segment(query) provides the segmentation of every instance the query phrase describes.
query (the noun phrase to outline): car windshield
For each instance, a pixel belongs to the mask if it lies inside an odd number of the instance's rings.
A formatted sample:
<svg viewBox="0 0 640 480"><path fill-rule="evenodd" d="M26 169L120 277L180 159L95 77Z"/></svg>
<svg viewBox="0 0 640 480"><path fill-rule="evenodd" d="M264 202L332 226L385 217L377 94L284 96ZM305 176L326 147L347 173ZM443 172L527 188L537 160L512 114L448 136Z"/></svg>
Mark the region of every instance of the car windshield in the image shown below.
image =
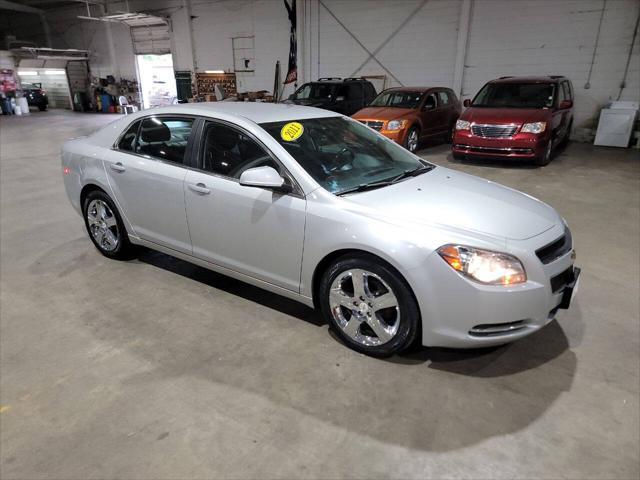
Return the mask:
<svg viewBox="0 0 640 480"><path fill-rule="evenodd" d="M485 85L472 102L472 107L513 108L548 108L553 106L555 89L555 85L550 83L490 83Z"/></svg>
<svg viewBox="0 0 640 480"><path fill-rule="evenodd" d="M293 99L299 100L306 99L325 99L332 98L336 89L336 85L331 84L313 83L309 83L304 85L297 91L293 95Z"/></svg>
<svg viewBox="0 0 640 480"><path fill-rule="evenodd" d="M325 189L335 194L340 194L359 189L367 189L385 186L413 174L431 170L433 166L420 160L400 146L387 139L356 121L343 117L329 117L260 124L264 129L286 149L289 154Z"/></svg>
<svg viewBox="0 0 640 480"><path fill-rule="evenodd" d="M387 106L400 108L413 109L417 108L424 93L425 92L413 91L392 91L390 92L383 92L371 102L370 106Z"/></svg>

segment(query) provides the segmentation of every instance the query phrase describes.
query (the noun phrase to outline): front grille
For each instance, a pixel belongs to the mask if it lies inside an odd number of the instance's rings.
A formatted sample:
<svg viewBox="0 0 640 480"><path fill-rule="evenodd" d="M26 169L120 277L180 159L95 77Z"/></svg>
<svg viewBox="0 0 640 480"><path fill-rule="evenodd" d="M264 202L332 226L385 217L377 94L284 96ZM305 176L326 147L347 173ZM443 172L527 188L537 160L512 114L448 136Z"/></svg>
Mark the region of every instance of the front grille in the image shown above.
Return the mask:
<svg viewBox="0 0 640 480"><path fill-rule="evenodd" d="M553 294L561 292L565 288L567 284L571 283L574 279L574 267L572 266L567 269L561 273L551 278L551 287Z"/></svg>
<svg viewBox="0 0 640 480"><path fill-rule="evenodd" d="M543 264L548 264L568 253L572 248L572 236L569 229L565 227L565 231L564 235L551 243L537 250L536 249L536 254Z"/></svg>
<svg viewBox="0 0 640 480"><path fill-rule="evenodd" d="M526 327L526 324L524 320L505 323L491 324L483 324L474 326L469 332L469 335L473 336L482 337L503 335L513 333Z"/></svg>
<svg viewBox="0 0 640 480"><path fill-rule="evenodd" d="M490 138L508 138L513 136L517 130L518 126L516 125L504 125L482 124L473 124L471 128L473 135L481 137Z"/></svg>
<svg viewBox="0 0 640 480"><path fill-rule="evenodd" d="M381 121L374 121L360 120L360 124L361 123L368 126L373 129L379 131L381 130L383 126L383 122Z"/></svg>

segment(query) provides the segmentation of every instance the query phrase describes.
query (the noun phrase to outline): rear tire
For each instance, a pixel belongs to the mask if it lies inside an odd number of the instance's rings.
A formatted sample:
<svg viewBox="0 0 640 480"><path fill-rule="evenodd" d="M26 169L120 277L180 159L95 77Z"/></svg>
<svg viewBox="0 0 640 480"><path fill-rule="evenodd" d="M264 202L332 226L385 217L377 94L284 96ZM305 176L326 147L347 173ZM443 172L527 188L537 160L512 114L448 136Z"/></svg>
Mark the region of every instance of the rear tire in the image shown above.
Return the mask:
<svg viewBox="0 0 640 480"><path fill-rule="evenodd" d="M549 139L542 156L535 159L534 163L538 166L546 166L551 162L553 153L553 140Z"/></svg>
<svg viewBox="0 0 640 480"><path fill-rule="evenodd" d="M401 352L413 344L419 332L420 318L419 308L410 288L397 271L375 257L364 254L340 257L324 274L319 287L319 300L322 314L340 339L349 347L359 352L376 357L387 357Z"/></svg>
<svg viewBox="0 0 640 480"><path fill-rule="evenodd" d="M114 203L106 193L100 190L94 190L87 195L83 203L83 216L88 234L95 247L105 256L112 259L125 260L131 259L134 252L133 246L129 241L127 233L120 215Z"/></svg>

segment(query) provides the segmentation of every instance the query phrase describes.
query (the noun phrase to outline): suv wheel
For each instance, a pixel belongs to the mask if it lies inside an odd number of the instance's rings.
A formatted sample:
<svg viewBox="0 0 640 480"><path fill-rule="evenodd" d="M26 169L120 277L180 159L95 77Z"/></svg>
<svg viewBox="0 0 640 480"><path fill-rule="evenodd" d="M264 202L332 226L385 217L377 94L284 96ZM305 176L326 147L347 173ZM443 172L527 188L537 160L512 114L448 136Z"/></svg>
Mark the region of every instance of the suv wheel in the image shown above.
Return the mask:
<svg viewBox="0 0 640 480"><path fill-rule="evenodd" d="M85 225L90 238L98 250L106 257L116 259L126 259L130 258L133 248L129 241L126 230L119 214L113 202L107 194L102 191L95 190L89 193L85 199L83 205L83 216L85 221Z"/></svg>
<svg viewBox="0 0 640 480"><path fill-rule="evenodd" d="M535 164L539 166L544 166L548 165L551 161L553 152L553 143L552 139L550 139L547 144L544 151L543 155L535 160Z"/></svg>
<svg viewBox="0 0 640 480"><path fill-rule="evenodd" d="M341 340L354 350L373 356L384 357L398 353L410 346L417 336L420 316L417 304L409 287L401 276L394 270L373 257L363 255L352 257L343 257L334 263L325 273L321 281L319 292L322 313Z"/></svg>
<svg viewBox="0 0 640 480"><path fill-rule="evenodd" d="M419 133L418 128L414 126L415 127L411 127L407 134L405 141L405 145L404 145L406 149L413 153L418 150L419 138Z"/></svg>

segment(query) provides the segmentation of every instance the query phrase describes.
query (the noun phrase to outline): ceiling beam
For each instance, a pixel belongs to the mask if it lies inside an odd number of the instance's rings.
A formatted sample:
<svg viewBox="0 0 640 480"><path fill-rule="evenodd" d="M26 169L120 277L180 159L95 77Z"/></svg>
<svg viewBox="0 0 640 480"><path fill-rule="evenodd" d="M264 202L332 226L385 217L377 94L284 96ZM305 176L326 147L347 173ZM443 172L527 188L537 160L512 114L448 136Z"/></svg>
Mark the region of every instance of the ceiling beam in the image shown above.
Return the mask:
<svg viewBox="0 0 640 480"><path fill-rule="evenodd" d="M0 0L0 9L10 10L19 12L30 13L41 15L45 12L43 10L26 5L16 3L4 0Z"/></svg>

